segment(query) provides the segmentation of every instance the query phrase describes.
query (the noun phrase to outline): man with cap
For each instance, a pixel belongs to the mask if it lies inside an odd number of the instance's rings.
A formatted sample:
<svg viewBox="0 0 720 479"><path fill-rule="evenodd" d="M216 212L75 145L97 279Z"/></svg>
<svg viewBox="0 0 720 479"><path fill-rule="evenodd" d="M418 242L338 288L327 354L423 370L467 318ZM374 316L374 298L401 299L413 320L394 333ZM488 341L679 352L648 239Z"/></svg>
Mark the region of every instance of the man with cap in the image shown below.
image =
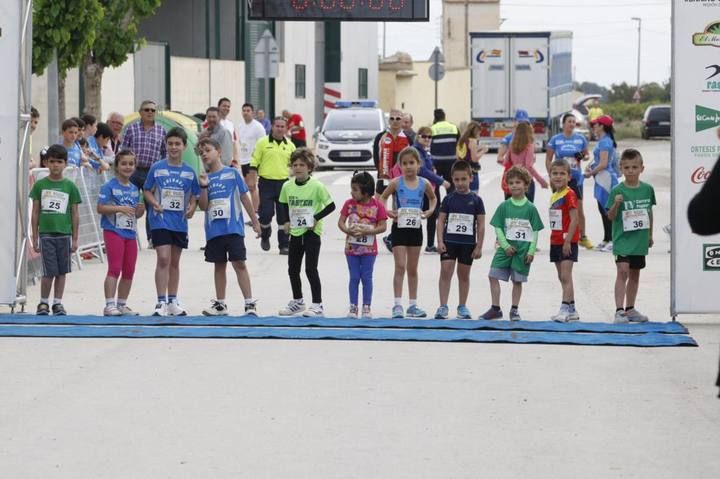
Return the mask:
<svg viewBox="0 0 720 479"><path fill-rule="evenodd" d="M515 115L513 125L513 131L509 133L502 139L498 149L497 159L497 163L503 164L505 155L512 140L513 134L518 124L523 122L527 123L531 123L527 110L523 109L517 109Z"/></svg>

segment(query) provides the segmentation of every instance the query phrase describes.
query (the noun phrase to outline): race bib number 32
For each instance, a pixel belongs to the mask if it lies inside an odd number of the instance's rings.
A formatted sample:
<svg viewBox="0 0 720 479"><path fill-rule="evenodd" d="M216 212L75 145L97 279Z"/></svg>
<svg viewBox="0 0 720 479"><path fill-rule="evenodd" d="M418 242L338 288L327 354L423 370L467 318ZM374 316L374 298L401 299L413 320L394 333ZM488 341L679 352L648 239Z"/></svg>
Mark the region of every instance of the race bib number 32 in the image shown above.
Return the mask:
<svg viewBox="0 0 720 479"><path fill-rule="evenodd" d="M418 208L398 208L398 228L410 228L417 229L421 228L422 224L421 219L421 210Z"/></svg>
<svg viewBox="0 0 720 479"><path fill-rule="evenodd" d="M642 230L646 230L650 228L650 220L648 210L644 209L634 209L632 210L625 210L622 212L623 230L626 232Z"/></svg>
<svg viewBox="0 0 720 479"><path fill-rule="evenodd" d="M61 191L53 190L43 190L41 198L41 211L61 214L65 214L69 203L69 194Z"/></svg>
<svg viewBox="0 0 720 479"><path fill-rule="evenodd" d="M184 191L180 190L168 189L162 189L161 205L164 210L173 211L183 211L184 203Z"/></svg>
<svg viewBox="0 0 720 479"><path fill-rule="evenodd" d="M531 242L533 236L530 221L521 219L506 219L506 238L510 240L526 242Z"/></svg>

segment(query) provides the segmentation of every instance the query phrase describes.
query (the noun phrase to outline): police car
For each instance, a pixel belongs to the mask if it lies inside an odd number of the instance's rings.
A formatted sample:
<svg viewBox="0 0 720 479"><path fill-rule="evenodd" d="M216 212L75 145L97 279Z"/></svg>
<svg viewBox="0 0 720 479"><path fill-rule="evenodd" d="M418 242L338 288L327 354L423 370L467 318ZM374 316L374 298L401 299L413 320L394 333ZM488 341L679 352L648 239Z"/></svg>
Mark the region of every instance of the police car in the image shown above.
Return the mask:
<svg viewBox="0 0 720 479"><path fill-rule="evenodd" d="M382 110L378 107L376 101L368 100L354 101L340 100L335 103L335 109L330 110L326 117L322 127L319 131L316 143L316 154L321 168L345 167L364 167L373 168L373 142L376 135L387 128Z"/></svg>

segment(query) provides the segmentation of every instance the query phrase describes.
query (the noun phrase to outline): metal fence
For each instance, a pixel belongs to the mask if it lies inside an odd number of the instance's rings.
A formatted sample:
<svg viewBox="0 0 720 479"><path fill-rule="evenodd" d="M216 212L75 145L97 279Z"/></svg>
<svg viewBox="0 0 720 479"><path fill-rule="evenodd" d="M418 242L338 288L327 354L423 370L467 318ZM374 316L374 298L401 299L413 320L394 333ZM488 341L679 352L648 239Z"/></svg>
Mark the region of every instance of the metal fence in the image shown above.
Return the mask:
<svg viewBox="0 0 720 479"><path fill-rule="evenodd" d="M79 223L78 250L73 256L73 262L82 270L83 261L94 258L99 258L101 262L105 262L105 255L102 231L100 227L100 217L96 210L100 187L111 178L107 172L98 173L87 167L67 167L64 172L64 177L74 182L79 190L82 202L78 205ZM31 250L30 243L28 241L26 250L29 281L34 281L42 275L42 261L40 255ZM31 183L48 176L48 168L37 168L30 171ZM32 202L30 202L28 215L31 215ZM31 227L29 223L28 236L32 234Z"/></svg>

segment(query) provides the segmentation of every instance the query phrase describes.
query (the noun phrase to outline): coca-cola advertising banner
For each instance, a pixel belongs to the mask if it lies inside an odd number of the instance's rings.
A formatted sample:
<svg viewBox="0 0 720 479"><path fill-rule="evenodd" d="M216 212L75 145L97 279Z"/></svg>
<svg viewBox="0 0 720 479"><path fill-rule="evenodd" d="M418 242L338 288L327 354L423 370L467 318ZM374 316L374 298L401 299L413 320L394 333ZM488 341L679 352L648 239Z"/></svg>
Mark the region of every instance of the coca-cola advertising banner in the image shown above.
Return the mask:
<svg viewBox="0 0 720 479"><path fill-rule="evenodd" d="M671 314L720 312L720 244L720 237L700 237L691 232L687 218L688 203L704 184L720 154L720 1L674 0L673 4L672 99L672 201L673 212L672 233L672 285Z"/></svg>

